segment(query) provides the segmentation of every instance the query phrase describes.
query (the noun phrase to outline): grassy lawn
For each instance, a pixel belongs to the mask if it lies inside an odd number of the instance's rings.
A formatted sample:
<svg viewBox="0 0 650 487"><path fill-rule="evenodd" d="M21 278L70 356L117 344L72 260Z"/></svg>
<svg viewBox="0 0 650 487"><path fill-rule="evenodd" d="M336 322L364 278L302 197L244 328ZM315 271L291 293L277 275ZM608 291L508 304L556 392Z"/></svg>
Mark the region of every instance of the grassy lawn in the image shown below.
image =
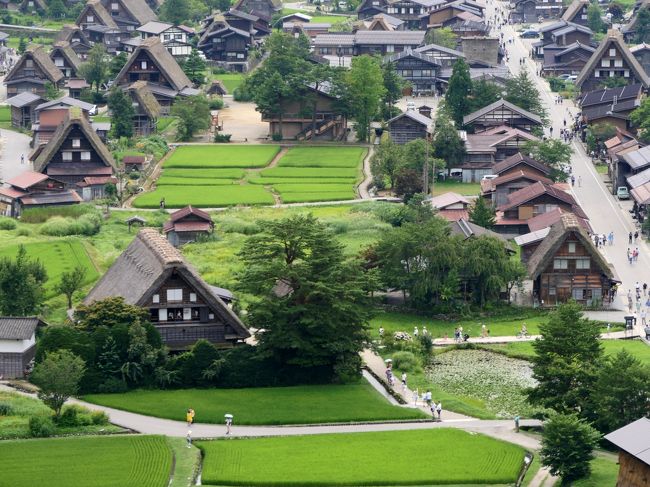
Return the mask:
<svg viewBox="0 0 650 487"><path fill-rule="evenodd" d="M279 150L279 146L261 145L193 145L178 147L174 152L165 162L164 168L244 168L263 167L269 164Z"/></svg>
<svg viewBox="0 0 650 487"><path fill-rule="evenodd" d="M53 294L56 286L62 273L72 271L75 267L80 266L86 269L86 275L85 282L88 284L93 282L99 277L98 273L80 240L74 239L56 240L52 241L50 237L44 237L49 242L35 243L29 243L24 245L28 256L39 259L45 267L48 275L48 280L45 285L46 293L50 298ZM18 251L18 245L6 246L0 249L0 257L6 257L15 258Z"/></svg>
<svg viewBox="0 0 650 487"><path fill-rule="evenodd" d="M201 423L223 423L225 413L233 413L235 424L250 425L297 424L423 418L423 414L418 411L391 405L368 384L364 382L356 385L344 385L304 386L273 388L227 389L194 389L161 391L141 390L118 394L94 394L83 397L87 401L152 416L184 421L186 408L191 407L196 411L196 422Z"/></svg>
<svg viewBox="0 0 650 487"><path fill-rule="evenodd" d="M29 429L29 418L32 416L51 416L53 411L41 401L35 398L29 397L12 392L0 391L0 403L10 407L10 413L6 415L0 415L0 440L10 439L27 438L31 436ZM104 434L124 432L122 428L109 424L90 424L83 426L61 427L56 427L56 436L87 434ZM88 418L90 415L90 411L84 413Z"/></svg>
<svg viewBox="0 0 650 487"><path fill-rule="evenodd" d="M573 482L572 487L613 487L616 485L619 468L614 458L610 455L600 455L591 462L592 472L589 477Z"/></svg>
<svg viewBox="0 0 650 487"><path fill-rule="evenodd" d="M465 183L454 181L436 181L433 186L433 196L449 192L453 192L467 196L477 196L480 192L480 183Z"/></svg>
<svg viewBox="0 0 650 487"><path fill-rule="evenodd" d="M168 129L171 124L175 121L175 117L162 117L158 119L156 129L157 127L157 132L159 133L163 132Z"/></svg>
<svg viewBox="0 0 650 487"><path fill-rule="evenodd" d="M416 325L421 333L423 325L427 327L428 332L435 338L441 338L445 336L453 337L454 329L458 326L463 326L463 332L469 334L471 338L480 336L482 323L489 329L490 336L515 336L521 329L522 324L525 323L530 334L537 334L539 330L539 324L544 322L548 319L544 314L532 312L528 310L521 310L521 313L513 313L500 316L486 317L460 318L456 320L450 320L434 319L429 317L413 314L390 312L379 312L371 322L373 336L378 337L378 330L381 325L387 333L393 333L397 331L404 331L412 334Z"/></svg>
<svg viewBox="0 0 650 487"><path fill-rule="evenodd" d="M237 179L205 179L207 178L194 179L162 175L156 182L156 186L215 186L232 185L237 183Z"/></svg>
<svg viewBox="0 0 650 487"><path fill-rule="evenodd" d="M226 74L220 74L214 75L215 79L222 81L227 90L229 95L232 95L234 90L242 83L244 79L244 75L240 73L228 73Z"/></svg>
<svg viewBox="0 0 650 487"><path fill-rule="evenodd" d="M169 177L189 179L240 179L244 177L245 171L242 169L231 168L233 169L186 169L168 168L163 171L163 177Z"/></svg>
<svg viewBox="0 0 650 487"><path fill-rule="evenodd" d="M322 178L357 178L359 170L355 168L337 168L309 167L274 167L260 171L263 178L294 178L298 179L307 178L315 179Z"/></svg>
<svg viewBox="0 0 650 487"><path fill-rule="evenodd" d="M0 106L0 123L4 123L11 122L11 107L7 106Z"/></svg>
<svg viewBox="0 0 650 487"><path fill-rule="evenodd" d="M524 450L520 447L477 434L471 434L454 429L295 436L290 437L203 441L197 443L204 453L202 480L203 484L263 486L279 485L324 486L341 485L350 486L472 484L514 483L523 462Z"/></svg>
<svg viewBox="0 0 650 487"><path fill-rule="evenodd" d="M24 440L15 440L0 442L0 456L3 462L3 470L0 482L1 486L22 487L44 486L53 487L167 487L172 465L172 456L164 436L153 436L128 435L112 437L88 437Z"/></svg>
<svg viewBox="0 0 650 487"><path fill-rule="evenodd" d="M650 365L650 347L640 340L601 340L606 355L613 355L624 349L634 356L646 365ZM531 342L516 342L514 343L487 345L483 345L484 348L501 351L506 354L513 357L526 359L533 357L535 353Z"/></svg>

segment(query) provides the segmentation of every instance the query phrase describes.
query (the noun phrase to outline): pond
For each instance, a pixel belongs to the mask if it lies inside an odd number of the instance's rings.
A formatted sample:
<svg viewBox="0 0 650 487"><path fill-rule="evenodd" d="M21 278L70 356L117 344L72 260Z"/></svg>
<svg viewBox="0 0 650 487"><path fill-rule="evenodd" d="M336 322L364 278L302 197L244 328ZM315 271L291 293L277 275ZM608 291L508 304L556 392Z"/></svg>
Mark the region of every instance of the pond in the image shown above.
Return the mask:
<svg viewBox="0 0 650 487"><path fill-rule="evenodd" d="M524 360L515 359L499 354L483 350L452 350L432 357L425 371L428 381L450 394L474 398L483 401L487 410L501 418L512 418L517 415L529 417L538 410L527 403L524 390L537 384L532 373L531 364Z"/></svg>

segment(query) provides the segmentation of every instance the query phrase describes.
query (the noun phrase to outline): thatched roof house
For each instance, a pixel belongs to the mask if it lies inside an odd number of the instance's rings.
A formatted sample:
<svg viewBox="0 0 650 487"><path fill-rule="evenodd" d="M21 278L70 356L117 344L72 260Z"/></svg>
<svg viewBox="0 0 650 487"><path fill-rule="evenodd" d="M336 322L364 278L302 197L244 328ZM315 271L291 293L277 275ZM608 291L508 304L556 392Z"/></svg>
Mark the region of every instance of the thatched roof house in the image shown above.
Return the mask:
<svg viewBox="0 0 650 487"><path fill-rule="evenodd" d="M126 303L150 309L152 322L160 332L164 342L172 349L190 348L198 339L206 339L220 346L230 346L249 337L250 333L237 316L218 295L216 290L202 279L194 268L186 262L180 252L155 230L147 228L142 230L93 288L84 300L85 304L111 297L123 297Z"/></svg>

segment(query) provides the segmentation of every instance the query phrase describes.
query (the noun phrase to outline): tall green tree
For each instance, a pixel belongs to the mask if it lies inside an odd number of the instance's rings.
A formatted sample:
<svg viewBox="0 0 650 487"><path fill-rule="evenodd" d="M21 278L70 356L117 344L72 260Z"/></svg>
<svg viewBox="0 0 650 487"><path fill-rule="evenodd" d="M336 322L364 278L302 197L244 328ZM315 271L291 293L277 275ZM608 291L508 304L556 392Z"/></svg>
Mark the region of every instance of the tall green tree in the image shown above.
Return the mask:
<svg viewBox="0 0 650 487"><path fill-rule="evenodd" d="M171 110L171 114L178 118L177 125L177 138L182 141L190 141L198 131L209 129L210 125L211 117L208 99L203 95L196 95L183 98L175 102Z"/></svg>
<svg viewBox="0 0 650 487"><path fill-rule="evenodd" d="M463 58L458 58L454 64L451 77L450 77L447 91L445 95L445 106L451 118L455 123L456 127L460 129L463 125L463 117L471 113L471 104L470 97L472 90L472 83L469 70L469 66Z"/></svg>
<svg viewBox="0 0 650 487"><path fill-rule="evenodd" d="M75 292L81 289L86 275L86 268L78 266L71 270L62 274L56 288L56 291L66 296L68 305L68 309L72 309L72 299Z"/></svg>
<svg viewBox="0 0 650 487"><path fill-rule="evenodd" d="M503 95L503 89L494 83L483 79L477 81L473 81L472 88L470 106L471 104L471 111L470 113L481 109L501 99Z"/></svg>
<svg viewBox="0 0 650 487"><path fill-rule="evenodd" d="M66 7L63 0L50 0L48 7L48 17L55 19L60 19L65 17L66 13Z"/></svg>
<svg viewBox="0 0 650 487"><path fill-rule="evenodd" d="M45 83L45 89L46 91L45 98L49 100L53 100L57 99L62 96L63 92L56 85L49 81Z"/></svg>
<svg viewBox="0 0 650 487"><path fill-rule="evenodd" d="M80 66L79 71L80 76L84 78L92 87L94 85L97 93L98 93L102 84L107 81L109 73L109 63L104 45L100 43L95 43L88 53L86 61Z"/></svg>
<svg viewBox="0 0 650 487"><path fill-rule="evenodd" d="M111 136L117 139L124 137L129 138L133 136L133 119L135 112L133 105L129 96L118 86L113 86L107 100L108 107L111 113Z"/></svg>
<svg viewBox="0 0 650 487"><path fill-rule="evenodd" d="M598 430L606 434L630 423L641 417L646 417L650 415L650 367L644 365L624 348L617 354L606 359L598 372L598 376L591 397L591 404L589 416Z"/></svg>
<svg viewBox="0 0 650 487"><path fill-rule="evenodd" d="M395 195L402 198L405 203L408 203L415 194L421 193L424 191L423 184L422 173L406 167L401 167L397 174L394 189Z"/></svg>
<svg viewBox="0 0 650 487"><path fill-rule="evenodd" d="M374 177L382 179L388 179L390 187L394 188L396 177L399 171L404 165L403 152L400 146L396 144L388 137L383 140L374 150L371 160L371 170Z"/></svg>
<svg viewBox="0 0 650 487"><path fill-rule="evenodd" d="M445 161L448 167L454 167L462 163L466 152L465 145L459 134L457 129L453 124L444 110L438 110L436 121L433 144L434 152L436 157Z"/></svg>
<svg viewBox="0 0 650 487"><path fill-rule="evenodd" d="M146 322L149 318L149 313L144 309L140 307L127 304L122 297L115 297L113 298L107 298L87 305L81 304L76 308L74 317L76 326L78 329L91 332L100 327L112 328L121 325L125 325L129 326L134 323L141 323Z"/></svg>
<svg viewBox="0 0 650 487"><path fill-rule="evenodd" d="M111 57L108 76L112 79L115 79L126 63L128 59L128 56L126 52L121 52L116 55Z"/></svg>
<svg viewBox="0 0 650 487"><path fill-rule="evenodd" d="M646 6L642 6L637 13L636 31L635 38L636 43L642 43L650 41L650 9Z"/></svg>
<svg viewBox="0 0 650 487"><path fill-rule="evenodd" d="M346 260L341 246L325 226L310 215L299 215L284 219L265 222L263 233L248 238L239 254L244 266L238 277L240 288L256 297L249 307L248 321L252 327L265 330L259 336L259 350L261 355L275 360L280 364L324 371L331 379L345 381L358 377L360 370L359 354L367 337L367 327L371 309L368 282L358 263Z"/></svg>
<svg viewBox="0 0 650 487"><path fill-rule="evenodd" d="M359 141L368 141L370 137L371 122L375 119L379 112L380 104L385 92L383 81L382 70L379 59L366 55L353 57L351 67L346 76L348 101L351 113L356 122L356 133Z"/></svg>
<svg viewBox="0 0 650 487"><path fill-rule="evenodd" d="M47 275L44 265L37 259L28 258L25 248L22 244L19 248L15 259L8 257L0 258L0 313L4 316L26 316L38 314L44 299L44 284L47 280Z"/></svg>
<svg viewBox="0 0 650 487"><path fill-rule="evenodd" d="M450 27L443 27L439 28L430 29L427 33L425 38L427 44L434 44L450 49L457 49L457 36L454 32Z"/></svg>
<svg viewBox="0 0 650 487"><path fill-rule="evenodd" d="M507 93L506 100L516 105L521 108L537 115L541 117L544 123L548 122L546 109L541 99L539 92L534 82L530 77L527 70L521 69L518 75L508 79L506 83L506 91Z"/></svg>
<svg viewBox="0 0 650 487"><path fill-rule="evenodd" d="M475 224L489 229L493 227L496 222L496 213L493 207L487 204L484 198L479 195L470 209L469 216L470 221Z"/></svg>
<svg viewBox="0 0 650 487"><path fill-rule="evenodd" d="M595 33L602 33L605 29L605 24L602 19L603 13L598 3L591 3L587 10L587 20L589 28Z"/></svg>
<svg viewBox="0 0 650 487"><path fill-rule="evenodd" d="M56 419L60 418L61 409L69 397L76 395L79 389L79 384L85 372L85 364L83 360L68 350L61 350L55 352L49 353L42 362L36 365L32 374L31 379L34 384L38 385L40 389L38 395L41 400L49 407L54 410Z"/></svg>
<svg viewBox="0 0 650 487"><path fill-rule="evenodd" d="M551 474L561 477L561 484L566 486L571 485L575 481L588 476L591 470L590 462L594 457L593 451L601 435L597 431L574 414L557 414L545 422L542 438L542 448L540 453L542 464L550 469Z"/></svg>
<svg viewBox="0 0 650 487"><path fill-rule="evenodd" d="M548 322L540 325L541 338L532 343L536 354L533 360L533 375L539 384L528 392L529 402L563 413L580 413L587 411L602 362L603 354L598 324L583 317L580 305L572 301L560 306L550 314Z"/></svg>
<svg viewBox="0 0 650 487"><path fill-rule="evenodd" d="M192 82L193 83L198 86L205 82L205 77L203 73L206 68L206 62L200 57L199 52L196 48L192 48L190 55L184 61L182 64L182 68L185 73Z"/></svg>
<svg viewBox="0 0 650 487"><path fill-rule="evenodd" d="M550 177L553 181L560 182L566 181L568 177L568 169L573 151L570 145L564 143L558 139L549 139L541 141L530 141L524 144L522 152L527 154L534 159L548 166L551 170Z"/></svg>
<svg viewBox="0 0 650 487"><path fill-rule="evenodd" d="M284 101L291 95L292 91L286 79L279 72L274 72L257 86L253 93L253 100L256 105L256 110L260 111L264 116L278 119L278 132L277 136L281 139L283 132L283 119L285 108Z"/></svg>
<svg viewBox="0 0 650 487"><path fill-rule="evenodd" d="M392 109L397 100L402 97L402 91L405 85L404 79L397 73L396 67L394 62L384 62L382 65L382 73L384 89L384 95L383 99L386 109L386 113L389 118L392 114Z"/></svg>
<svg viewBox="0 0 650 487"><path fill-rule="evenodd" d="M191 15L190 2L187 0L170 0L163 3L160 10L160 16L161 20L172 23L175 25L179 25L191 19Z"/></svg>

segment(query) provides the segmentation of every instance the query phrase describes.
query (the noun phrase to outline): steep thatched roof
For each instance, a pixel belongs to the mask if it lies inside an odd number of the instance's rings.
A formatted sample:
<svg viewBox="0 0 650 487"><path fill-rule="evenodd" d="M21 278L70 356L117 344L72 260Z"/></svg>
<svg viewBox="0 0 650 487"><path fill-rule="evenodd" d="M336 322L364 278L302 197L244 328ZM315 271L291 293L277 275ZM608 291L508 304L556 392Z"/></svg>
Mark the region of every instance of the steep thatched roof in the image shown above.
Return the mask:
<svg viewBox="0 0 650 487"><path fill-rule="evenodd" d="M83 43L89 43L86 36L79 26L72 24L66 24L60 29L55 38L55 42L66 41L72 43L72 40L75 35L79 37Z"/></svg>
<svg viewBox="0 0 650 487"><path fill-rule="evenodd" d="M85 7L81 12L77 20L78 24L82 23L86 16L89 10L93 11L96 18L96 24L100 24L109 27L117 29L118 27L116 23L110 14L102 4L100 0L88 0Z"/></svg>
<svg viewBox="0 0 650 487"><path fill-rule="evenodd" d="M50 53L50 58L53 59L57 53L63 57L75 71L77 71L82 62L76 53L72 48L69 42L65 41L59 41L54 44L52 51Z"/></svg>
<svg viewBox="0 0 650 487"><path fill-rule="evenodd" d="M156 98L147 87L147 82L143 81L137 81L126 87L127 92L131 93L147 115L148 116L153 119L157 119L161 112L161 107Z"/></svg>
<svg viewBox="0 0 650 487"><path fill-rule="evenodd" d="M569 22L573 22L575 17L581 9L585 6L589 7L589 0L574 0L567 8L560 19Z"/></svg>
<svg viewBox="0 0 650 487"><path fill-rule="evenodd" d="M120 0L125 9L135 21L136 20L141 26L147 23L158 19L156 15L145 0Z"/></svg>
<svg viewBox="0 0 650 487"><path fill-rule="evenodd" d="M591 76L593 72L600 64L601 59L606 56L610 47L616 48L621 54L632 71L634 76L646 89L650 87L650 78L634 55L631 52L625 42L621 33L614 29L610 29L579 74L575 82L576 87L580 88L587 79Z"/></svg>
<svg viewBox="0 0 650 487"><path fill-rule="evenodd" d="M51 139L42 149L33 163L34 171L41 172L50 162L68 136L70 132L74 127L78 127L106 166L110 166L116 171L116 164L111 153L101 140L79 108L73 106L69 111L63 123L57 129L54 133Z"/></svg>
<svg viewBox="0 0 650 487"><path fill-rule="evenodd" d="M545 270L550 263L561 246L571 234L575 235L580 242L589 253L594 262L605 276L611 279L615 278L613 270L609 264L596 248L577 218L573 213L565 213L557 222L553 224L547 236L533 253L528 262L528 273L530 278L534 280Z"/></svg>
<svg viewBox="0 0 650 487"><path fill-rule="evenodd" d="M192 87L192 83L180 67L178 63L175 59L163 45L158 37L151 37L143 40L133 53L125 65L117 76L115 82L119 85L127 84L128 80L128 73L131 67L141 52L146 52L151 60L165 76L177 92L187 87Z"/></svg>
<svg viewBox="0 0 650 487"><path fill-rule="evenodd" d="M41 45L29 45L19 60L5 78L5 82L13 80L13 79L22 67L26 60L31 59L43 72L49 81L56 84L63 79L64 75L55 65Z"/></svg>
<svg viewBox="0 0 650 487"><path fill-rule="evenodd" d="M83 302L87 304L110 297L121 297L130 305L144 306L159 289L162 284L174 273L184 279L209 306L218 318L231 327L240 338L248 338L250 333L234 313L199 275L193 267L186 263L181 253L154 229L147 228L141 230L133 241L90 291Z"/></svg>

